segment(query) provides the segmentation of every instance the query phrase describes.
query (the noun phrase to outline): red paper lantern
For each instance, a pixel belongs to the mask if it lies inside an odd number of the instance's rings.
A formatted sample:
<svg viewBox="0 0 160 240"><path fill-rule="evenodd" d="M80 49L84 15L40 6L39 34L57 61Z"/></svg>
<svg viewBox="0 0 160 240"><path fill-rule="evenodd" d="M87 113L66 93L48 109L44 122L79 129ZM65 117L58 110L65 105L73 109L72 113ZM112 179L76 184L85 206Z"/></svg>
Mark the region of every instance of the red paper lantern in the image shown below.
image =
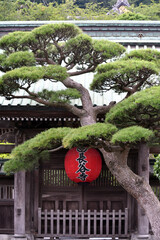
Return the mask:
<svg viewBox="0 0 160 240"><path fill-rule="evenodd" d="M69 150L66 155L65 158L65 170L68 177L73 181L77 183L84 182L91 182L96 179L99 175L101 171L102 165L102 161L101 156L98 150L91 148L90 149L84 148L75 148L77 147L74 148Z"/></svg>

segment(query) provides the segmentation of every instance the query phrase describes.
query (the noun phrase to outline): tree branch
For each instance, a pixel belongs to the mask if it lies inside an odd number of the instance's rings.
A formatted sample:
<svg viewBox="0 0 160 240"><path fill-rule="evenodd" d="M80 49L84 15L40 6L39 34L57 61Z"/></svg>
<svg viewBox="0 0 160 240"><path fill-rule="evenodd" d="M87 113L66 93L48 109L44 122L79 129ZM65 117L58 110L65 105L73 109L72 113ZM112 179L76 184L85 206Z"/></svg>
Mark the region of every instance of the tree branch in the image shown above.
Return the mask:
<svg viewBox="0 0 160 240"><path fill-rule="evenodd" d="M135 93L144 83L145 79L141 79L134 87L133 85L133 93Z"/></svg>
<svg viewBox="0 0 160 240"><path fill-rule="evenodd" d="M110 109L114 106L115 106L116 102L115 101L111 101L108 106L98 106L94 107L94 109L97 115L98 114L104 114L108 112L109 112Z"/></svg>
<svg viewBox="0 0 160 240"><path fill-rule="evenodd" d="M116 147L116 145L112 145L111 143L104 140L100 138L98 138L97 141L96 145L93 147L97 147L101 149L101 148L105 149L106 152L120 152L125 151L123 150L128 148L122 148L122 147L117 145Z"/></svg>
<svg viewBox="0 0 160 240"><path fill-rule="evenodd" d="M20 88L24 90L29 94L29 95L33 97L32 99L44 105L56 107L63 107L65 108L72 113L77 116L80 117L85 114L85 110L77 108L76 106L71 105L67 103L63 103L53 102L52 103L48 101L42 100L44 99L39 98L38 94L31 92L26 88L22 87ZM92 107L92 103L88 90L85 88L80 84L74 81L70 78L66 78L63 82L63 83L67 88L71 88L76 89L81 93L81 99L84 107L85 105L86 109L89 107L89 111L90 111Z"/></svg>
<svg viewBox="0 0 160 240"><path fill-rule="evenodd" d="M61 64L64 59L64 53L62 49L64 48L60 46L59 47L58 42L54 41L54 43L53 43L59 52L61 57L60 58L58 62L58 64L60 64L61 66Z"/></svg>
<svg viewBox="0 0 160 240"><path fill-rule="evenodd" d="M36 56L36 59L35 57L36 61L50 64L55 65L57 65L55 64L57 63L52 60L48 58L49 59L43 58L37 58Z"/></svg>
<svg viewBox="0 0 160 240"><path fill-rule="evenodd" d="M94 111L93 110L93 105L92 101L90 97L89 91L81 84L68 77L69 78L66 78L63 82L63 83L67 88L71 88L76 89L80 92L81 96L82 105L84 110L89 113L92 113L92 115Z"/></svg>
<svg viewBox="0 0 160 240"><path fill-rule="evenodd" d="M50 153L58 151L64 148L63 146L60 146L54 149L48 150L49 153L50 151Z"/></svg>
<svg viewBox="0 0 160 240"><path fill-rule="evenodd" d="M66 68L68 71L72 69L73 69L73 67L77 64L73 63L69 63L71 64L66 64Z"/></svg>
<svg viewBox="0 0 160 240"><path fill-rule="evenodd" d="M75 115L79 117L80 116L85 112L83 110L78 108L75 106L69 105L71 104L56 102L52 102L46 101L34 96L20 96L22 95L17 96L11 95L7 98L10 99L22 99L22 98L26 99L30 99L35 101L43 105L53 107L62 107L66 109Z"/></svg>
<svg viewBox="0 0 160 240"><path fill-rule="evenodd" d="M71 76L76 76L87 73L92 72L96 69L96 66L94 66L90 67L90 68L79 71L71 72L69 72L67 73Z"/></svg>

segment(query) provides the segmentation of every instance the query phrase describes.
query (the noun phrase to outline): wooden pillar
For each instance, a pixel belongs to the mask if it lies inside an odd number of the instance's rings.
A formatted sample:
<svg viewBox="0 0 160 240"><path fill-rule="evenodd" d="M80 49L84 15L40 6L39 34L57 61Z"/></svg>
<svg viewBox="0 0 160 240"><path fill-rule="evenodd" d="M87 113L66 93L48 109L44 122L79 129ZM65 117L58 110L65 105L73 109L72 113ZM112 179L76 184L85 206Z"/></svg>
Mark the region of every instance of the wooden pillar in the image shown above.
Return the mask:
<svg viewBox="0 0 160 240"><path fill-rule="evenodd" d="M149 148L146 143L140 143L138 155L138 174L145 179L145 181L149 182ZM139 205L138 207L138 235L149 235L149 222L144 210Z"/></svg>
<svg viewBox="0 0 160 240"><path fill-rule="evenodd" d="M32 173L31 171L29 172L30 171L26 172L25 179L26 180L25 183L25 232L26 234L30 234L33 227L32 228L33 224L33 221L32 217L33 211L33 205L32 198L33 194L31 186L33 186L32 181L33 183L32 178Z"/></svg>
<svg viewBox="0 0 160 240"><path fill-rule="evenodd" d="M40 192L39 185L39 169L35 169L34 174L34 183L33 187L34 193L33 192L34 201L33 199L34 204L33 215L34 223L33 227L35 232L39 231L38 230L38 208L40 207L39 204L39 190Z"/></svg>
<svg viewBox="0 0 160 240"><path fill-rule="evenodd" d="M132 231L132 233L136 231L137 229L137 211L134 210L137 209L137 203L135 199L136 198L134 198L127 192L126 191L127 197L127 206L129 215L128 218L129 218L128 225L129 223L128 227L130 234ZM131 150L128 157L128 165L131 169L132 171L137 173L137 166L138 152L134 150L133 151Z"/></svg>
<svg viewBox="0 0 160 240"><path fill-rule="evenodd" d="M25 171L23 171L15 173L14 188L14 229L15 237L25 237L25 213L26 215L25 208L25 202L26 204L25 198L26 194L25 193L25 184L26 180L25 176Z"/></svg>
<svg viewBox="0 0 160 240"><path fill-rule="evenodd" d="M33 230L34 212L34 207L33 200L34 196L33 189L33 173L31 172L22 171L15 173L14 178L14 236L13 240L16 239L20 240L22 239L26 239L28 240L33 239L32 230ZM23 142L27 139L24 133L18 130L15 137L15 142L17 146L20 142Z"/></svg>
<svg viewBox="0 0 160 240"><path fill-rule="evenodd" d="M15 174L15 178L14 189L15 187L14 193L15 191L14 198L14 237L20 239L18 238L26 239L26 235L27 237L29 240L28 235L31 235L32 225L33 220L32 222L31 209L31 192L30 194L31 183L30 178L31 180L31 173L29 172L21 171L16 173Z"/></svg>

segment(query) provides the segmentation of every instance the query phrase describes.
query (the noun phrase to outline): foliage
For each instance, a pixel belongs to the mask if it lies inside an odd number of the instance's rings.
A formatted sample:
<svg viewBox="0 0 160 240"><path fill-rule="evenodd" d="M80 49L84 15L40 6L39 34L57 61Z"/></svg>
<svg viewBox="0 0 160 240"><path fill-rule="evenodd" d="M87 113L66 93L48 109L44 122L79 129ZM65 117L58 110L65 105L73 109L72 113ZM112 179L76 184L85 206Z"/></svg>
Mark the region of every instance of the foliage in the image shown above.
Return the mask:
<svg viewBox="0 0 160 240"><path fill-rule="evenodd" d="M143 20L148 20L148 17L142 14L138 13L130 12L126 12L128 13L124 13L120 15L119 15L117 19L120 20L138 20L136 21Z"/></svg>
<svg viewBox="0 0 160 240"><path fill-rule="evenodd" d="M132 5L130 8L130 13L123 14L119 16L115 13L111 11L109 15L107 14L112 7L116 2L116 0L105 1L97 0L67 0L63 1L59 0L46 0L48 1L42 0L43 1L37 0L32 1L28 0L24 1L20 0L0 0L0 21L10 21L8 20L17 21L25 21L30 20L28 21L47 20L66 20L70 19L79 20L112 20L116 19L125 20L160 20L160 3L149 0L144 0L143 3L138 0L131 0L128 2Z"/></svg>
<svg viewBox="0 0 160 240"><path fill-rule="evenodd" d="M10 33L6 35L3 36L0 40L0 48L2 48L5 52L7 54L14 53L12 52L26 50L26 46L21 45L21 41L22 37L24 37L26 34L26 32L15 31L17 32Z"/></svg>
<svg viewBox="0 0 160 240"><path fill-rule="evenodd" d="M23 85L27 84L27 88L29 88L31 85L32 84L43 78L50 79L50 78L59 81L63 81L68 75L65 68L62 67L57 65L53 66L54 65L48 65L50 66L38 67L25 67L17 68L13 70L9 71L1 77L0 78L0 84L1 82L0 89L0 93L6 94L9 95L7 93L11 94L16 91L20 88L23 88Z"/></svg>
<svg viewBox="0 0 160 240"><path fill-rule="evenodd" d="M160 20L160 3L159 1L155 2L157 1L151 1L150 4L145 4L144 2L140 2L139 6L135 8L133 8L133 11L136 13L142 14L146 16L147 16L148 20Z"/></svg>
<svg viewBox="0 0 160 240"><path fill-rule="evenodd" d="M56 23L58 24L53 24L43 25L39 27L32 30L32 32L30 32L30 35L34 34L32 35L36 38L34 39L41 39L43 42L45 39L46 38L51 38L50 41L52 38L52 41L65 41L69 39L73 38L82 32L76 25L68 23L64 23L60 24Z"/></svg>
<svg viewBox="0 0 160 240"><path fill-rule="evenodd" d="M66 45L66 51L72 52L71 56L67 59L69 65L70 64L74 61L74 63L78 64L78 69L86 69L86 65L91 64L89 63L91 58L93 59L92 62L95 58L98 62L98 58L99 58L101 62L102 62L113 57L114 56L118 56L124 52L124 47L119 44L116 44L106 40L94 40L92 39L88 36L84 34L76 36L74 39L69 40L67 44ZM96 64L99 62L94 63Z"/></svg>
<svg viewBox="0 0 160 240"><path fill-rule="evenodd" d="M109 113L106 116L106 122L109 123L107 122L114 124L119 127L125 127L129 126L138 125L148 128L153 128L157 125L157 121L159 121L160 113L160 86L156 86L144 90L133 95L121 102L111 109Z"/></svg>
<svg viewBox="0 0 160 240"><path fill-rule="evenodd" d="M61 24L54 24L44 25L28 33L18 32L11 33L5 36L0 39L0 45L4 52L1 56L0 61L1 64L0 69L7 72L0 79L1 84L0 88L0 92L7 97L19 88L25 90L28 94L32 84L42 79L49 79L53 82L59 81L63 82L69 75L68 70L76 69L78 74L84 71L93 71L99 63L106 61L106 59L118 56L125 51L125 48L119 44L103 40L94 40L85 34L82 34L80 29L76 25L65 23ZM50 100L60 99L66 102L65 92L59 92L58 95L48 93L46 89L45 92L39 93L32 93L32 99L38 96L42 97L43 96L50 95ZM78 98L81 94L75 96L75 92L71 91L69 99ZM38 65L36 66L30 66L32 65ZM8 71L10 69L14 70ZM28 52L25 50L28 49Z"/></svg>
<svg viewBox="0 0 160 240"><path fill-rule="evenodd" d="M0 153L0 159L10 159L11 157L10 153Z"/></svg>
<svg viewBox="0 0 160 240"><path fill-rule="evenodd" d="M73 129L64 137L63 142L63 146L66 148L70 148L78 146L95 146L98 141L98 137L99 138L102 140L110 140L112 135L117 131L117 129L114 125L110 124L97 123L95 124L89 125L74 129Z"/></svg>
<svg viewBox="0 0 160 240"><path fill-rule="evenodd" d="M75 5L80 7L81 8L85 8L87 4L95 4L95 3L100 5L103 9L103 7L111 8L116 2L116 0L105 1L99 0L74 0L74 3ZM154 1L150 0L143 0L143 2L139 0L130 0L129 3L131 4L135 4L133 5L138 6L140 4L144 4L149 5L153 3L154 2L158 2L158 0ZM46 3L55 2L59 4L66 3L69 1L67 0L32 0L32 2L43 3L46 5L48 5L44 3Z"/></svg>
<svg viewBox="0 0 160 240"><path fill-rule="evenodd" d="M5 1L0 1L0 11L1 9L0 19L1 21L16 20L14 21L20 20L18 21L35 20L64 20L73 19L77 20L82 19L109 19L114 17L105 15L108 11L105 6L103 8L102 5L97 2L90 2L86 4L85 8L81 8L77 5L76 5L74 0L69 0L61 2L55 1L53 3L53 1L48 4L44 4L41 2L38 3L34 1L34 2L29 0L25 1L17 1L3 0Z"/></svg>
<svg viewBox="0 0 160 240"><path fill-rule="evenodd" d="M85 4L85 7L83 8L82 15L81 14L82 18L82 19L95 20L107 20L114 19L116 15L117 14L109 15L105 14L108 12L108 6L102 6L102 1L98 2L99 1L92 1L90 2Z"/></svg>
<svg viewBox="0 0 160 240"><path fill-rule="evenodd" d="M160 180L160 154L158 154L155 158L155 162L153 167L154 171L154 175Z"/></svg>
<svg viewBox="0 0 160 240"><path fill-rule="evenodd" d="M158 74L158 69L154 63L149 63L151 62L136 59L126 60L120 59L122 60L101 65L96 68L97 72L91 85L90 86L91 90L98 91L96 92L103 91L107 91L111 89L114 89L117 93L128 92L135 84L135 82L139 82L139 88L136 90L140 90L140 89L148 84L147 79L153 74ZM149 85L151 85L151 82L149 82Z"/></svg>
<svg viewBox="0 0 160 240"><path fill-rule="evenodd" d="M4 141L2 143L0 140L0 145L15 145L15 143L12 143Z"/></svg>
<svg viewBox="0 0 160 240"><path fill-rule="evenodd" d="M116 57L122 56L120 55L125 52L125 48L121 45L120 44L116 44L113 42L112 42L105 40L101 40L97 41L95 40L93 41L94 47L94 49L98 56L97 55L97 58L100 54L102 58L103 56L103 59L112 59L114 55Z"/></svg>
<svg viewBox="0 0 160 240"><path fill-rule="evenodd" d="M15 19L15 15L14 15L16 11L15 3L11 1L7 0L1 0L0 3L0 21L6 21L13 20Z"/></svg>
<svg viewBox="0 0 160 240"><path fill-rule="evenodd" d="M70 148L74 146L91 146L93 143L95 146L95 139L99 138L107 140L111 139L112 135L117 131L117 128L111 124L96 123L92 125L81 127L76 129L64 128L53 128L43 132L39 134L35 137L14 148L10 157L12 159L5 163L4 167L4 171L8 174L24 169L29 170L38 165L40 159L45 160L49 158L48 150L58 147L62 144L62 140L65 148Z"/></svg>
<svg viewBox="0 0 160 240"><path fill-rule="evenodd" d="M39 159L44 160L49 158L49 154L47 150L58 147L60 146L63 138L70 130L70 128L53 128L39 134L35 137L30 140L27 141L20 145L15 148L14 149L11 154L11 160L7 161L4 166L4 171L8 174L12 173L10 172L15 172L21 170L25 170L23 169L29 170L33 168L34 166L38 166L39 160Z"/></svg>
<svg viewBox="0 0 160 240"><path fill-rule="evenodd" d="M38 96L43 99L48 100L50 102L56 102L71 103L72 98L73 99L77 99L80 98L80 93L75 89L68 89L56 91L49 91L45 89L45 90L41 91L43 92L38 93Z"/></svg>
<svg viewBox="0 0 160 240"><path fill-rule="evenodd" d="M160 111L159 96L159 87L150 88L133 95L136 92L145 87L149 87L156 84L159 84L158 80L154 80L151 76L159 73L159 54L157 51L145 50L134 51L124 56L120 56L125 52L125 48L119 44L105 40L96 40L83 33L78 27L72 24L67 23L57 24L44 25L29 32L17 32L6 35L0 39L0 46L4 53L0 55L0 67L5 73L0 79L0 94L4 96L8 99L20 98L24 97L18 92L22 89L25 93L25 97L36 101L42 104L54 107L62 107L79 117L80 121L88 115L94 119L92 122L87 122L87 126L83 126L76 129L60 128L51 129L38 135L34 138L15 148L12 153L10 161L5 164L5 171L8 173L24 169L30 169L38 164L39 159L47 158L49 149L59 147L63 142L64 148L71 148L75 146L84 145L88 147L101 147L105 144L113 145L114 144L134 143L141 140L149 141L149 137L152 135L150 128L156 128ZM97 70L91 87L93 91L102 91L112 89L119 93L126 92L128 98L112 108L106 117L106 123L94 123L98 113L104 114L108 112L111 106L98 106L94 107L91 101L88 90L83 86L74 80L73 76L77 76ZM51 91L47 89L37 92L31 91L32 84L42 79L50 81L52 85L58 82L65 86L65 90L55 91ZM80 98L82 103L82 109L71 105L71 100L75 98ZM149 128L143 130L141 127ZM113 59L109 63L108 59Z"/></svg>
<svg viewBox="0 0 160 240"><path fill-rule="evenodd" d="M2 71L10 70L23 66L32 66L36 65L36 63L33 53L25 51L26 52L20 51L19 52L15 52L11 54L7 57L5 57L5 54L1 54L0 56L1 68Z"/></svg>
<svg viewBox="0 0 160 240"><path fill-rule="evenodd" d="M103 40L94 40L86 34L82 34L82 31L75 25L68 23L64 23L60 24L54 24L44 25L29 32L17 32L6 35L0 39L0 46L4 53L0 55L0 67L5 73L0 79L0 94L4 96L8 99L13 98L22 97L17 90L21 90L25 91L25 97L29 98L43 104L56 107L58 106L66 108L75 114L75 110L80 113L84 111L74 106L69 105L71 100L75 98L81 98L83 103L84 88L71 79L72 76L81 75L87 72L93 72L97 65L108 60L108 59L117 57L125 51L125 48L119 44ZM43 133L34 138L15 148L12 154L11 160L5 165L5 170L7 173L23 169L29 169L38 163L38 159L46 156L45 148L50 149L50 143L52 143L52 147L55 147L55 143L56 141L59 147L60 142L56 137L56 132L65 131L62 129L53 129L46 133L45 137L49 137L50 131L55 142L48 142L44 138ZM40 92L31 91L31 85L42 79L49 80L53 84L60 81L66 88L65 90L57 91L51 91L44 89ZM87 130L88 136L92 136L93 140L93 133L104 138L104 136L109 137L115 131L116 127L109 125L102 124L101 133L98 132L98 125L97 125L89 131ZM84 137L82 133L80 137ZM70 132L73 133L74 129Z"/></svg>
<svg viewBox="0 0 160 240"><path fill-rule="evenodd" d="M148 49L140 49L138 50L134 50L127 54L122 58L125 60L132 59L136 59L152 62L152 63L154 62L159 68L160 60L160 52L156 50Z"/></svg>
<svg viewBox="0 0 160 240"><path fill-rule="evenodd" d="M147 142L151 139L154 135L153 131L144 128L139 126L130 126L132 127L127 127L123 129L120 130L113 135L111 141L114 144L124 144L126 147L126 144L137 143L142 141Z"/></svg>

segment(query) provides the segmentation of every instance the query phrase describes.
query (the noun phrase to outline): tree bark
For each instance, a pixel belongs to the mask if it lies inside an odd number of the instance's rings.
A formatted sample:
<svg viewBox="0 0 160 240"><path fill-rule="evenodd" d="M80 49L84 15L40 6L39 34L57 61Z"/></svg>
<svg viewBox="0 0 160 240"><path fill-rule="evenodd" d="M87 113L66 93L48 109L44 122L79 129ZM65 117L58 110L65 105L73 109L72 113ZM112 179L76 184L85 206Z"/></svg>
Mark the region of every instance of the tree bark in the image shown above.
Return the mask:
<svg viewBox="0 0 160 240"><path fill-rule="evenodd" d="M86 113L85 116L81 117L80 118L81 127L82 126L94 124L96 123L96 119L93 113L91 117L91 115Z"/></svg>
<svg viewBox="0 0 160 240"><path fill-rule="evenodd" d="M160 203L159 201L153 192L149 184L144 178L137 175L127 166L127 161L129 149L126 149L120 152L121 151L115 152L107 152L103 149L100 150L102 151L104 158L105 162L111 172L116 178L122 187L136 199L139 204L144 210L150 222L152 229L153 233L157 240L160 239Z"/></svg>

